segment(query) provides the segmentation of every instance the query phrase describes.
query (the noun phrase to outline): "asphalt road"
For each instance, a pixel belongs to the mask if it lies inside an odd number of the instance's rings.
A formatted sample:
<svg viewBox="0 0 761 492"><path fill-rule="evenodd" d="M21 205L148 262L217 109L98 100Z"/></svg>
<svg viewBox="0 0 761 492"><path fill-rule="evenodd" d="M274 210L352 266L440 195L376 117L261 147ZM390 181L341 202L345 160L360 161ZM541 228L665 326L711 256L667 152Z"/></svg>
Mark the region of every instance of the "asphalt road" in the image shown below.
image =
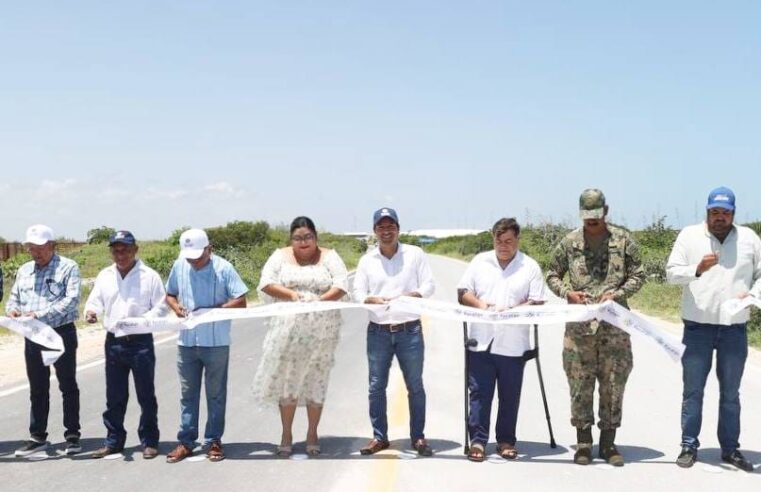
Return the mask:
<svg viewBox="0 0 761 492"><path fill-rule="evenodd" d="M236 322L233 329L225 447L227 459L219 464L193 458L176 464L166 464L163 455L174 446L179 417L179 389L175 366L176 350L173 339L157 345L157 387L162 456L150 462L142 459L136 433L139 406L132 397L126 423L129 434L125 453L108 460L92 460L88 454L101 445L104 432L101 417L105 402L103 365L89 364L78 373L82 397L83 454L70 458L59 455L63 448L60 395L53 382L49 433L54 446L46 455L30 459L15 458L12 453L25 437L28 424L28 389L0 396L3 419L0 428L0 490L17 490L22 487L85 491L94 490L131 491L149 487L155 490L370 490L479 490L520 487L529 490L691 490L758 490L761 484L758 470L751 475L722 464L715 435L718 393L714 376L707 387L700 462L687 471L672 463L679 452L681 368L646 340L634 339L635 365L627 389L619 446L628 461L625 467L617 470L599 460L584 468L571 463L575 434L569 423L568 389L561 365L562 326L540 326L542 359L546 388L558 447L551 450L534 362L527 364L518 428L520 458L512 463L493 457L481 464L467 462L463 455L463 360L461 323L424 319L426 342L425 380L428 399L426 434L437 453L433 458L417 458L409 452L406 393L398 367L394 364L389 392L390 449L372 457L359 456L358 450L372 434L367 413L367 370L364 327L367 314L347 310L320 431L323 455L307 460L303 450L307 419L301 409L297 415L295 431L296 453L292 459L279 459L273 454L281 432L277 411L257 409L252 402L251 385L266 328L262 321ZM755 464L761 462L761 366L749 360L742 389L743 406L742 449ZM456 283L466 266L463 262L439 257L431 257L439 299L454 300Z"/></svg>

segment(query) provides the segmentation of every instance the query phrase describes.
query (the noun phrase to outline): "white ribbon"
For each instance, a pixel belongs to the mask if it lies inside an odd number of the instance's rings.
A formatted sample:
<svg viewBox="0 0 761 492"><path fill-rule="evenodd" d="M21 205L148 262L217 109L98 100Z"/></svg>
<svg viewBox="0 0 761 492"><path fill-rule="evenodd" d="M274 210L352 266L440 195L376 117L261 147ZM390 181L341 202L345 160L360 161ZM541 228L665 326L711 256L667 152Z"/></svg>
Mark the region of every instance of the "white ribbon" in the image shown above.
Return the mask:
<svg viewBox="0 0 761 492"><path fill-rule="evenodd" d="M116 322L114 332L117 337L158 331L191 329L201 324L228 320L261 318L345 309L362 309L379 313L386 311L427 316L450 320L506 325L551 324L588 321L595 319L608 322L630 334L644 335L664 350L673 360L678 361L684 352L684 345L649 321L612 301L600 304L578 305L554 304L518 306L509 310L496 312L483 310L442 301L409 297L399 297L384 305L361 304L344 302L281 302L249 308L233 309L204 309L196 311L186 318L127 318Z"/></svg>
<svg viewBox="0 0 761 492"><path fill-rule="evenodd" d="M430 316L452 320L459 320L471 322L514 325L537 324L556 324L570 322L582 322L594 319L607 322L630 334L644 335L665 351L675 361L680 361L685 349L683 344L651 322L612 301L607 301L601 304L561 304L523 305L504 311L496 312L461 306L436 300L407 297L401 297L391 302L391 307L407 313Z"/></svg>
<svg viewBox="0 0 761 492"><path fill-rule="evenodd" d="M30 317L26 317L12 318L4 316L0 316L0 326L7 328L48 349L41 352L43 363L46 366L53 365L64 352L64 345L63 340L59 334L49 326L34 318Z"/></svg>
<svg viewBox="0 0 761 492"><path fill-rule="evenodd" d="M165 331L176 331L186 329L192 329L201 324L241 319L250 319L261 318L348 309L362 309L370 311L381 312L388 310L389 305L375 305L361 304L346 302L327 301L323 302L283 302L268 304L250 308L241 308L225 309L221 308L201 309L192 312L185 318L176 318L172 317L156 318L133 317L115 321L113 331L116 337Z"/></svg>
<svg viewBox="0 0 761 492"><path fill-rule="evenodd" d="M750 306L755 306L761 310L761 300L751 295L749 295L741 299L739 298L735 298L725 301L720 307L732 316L734 316Z"/></svg>

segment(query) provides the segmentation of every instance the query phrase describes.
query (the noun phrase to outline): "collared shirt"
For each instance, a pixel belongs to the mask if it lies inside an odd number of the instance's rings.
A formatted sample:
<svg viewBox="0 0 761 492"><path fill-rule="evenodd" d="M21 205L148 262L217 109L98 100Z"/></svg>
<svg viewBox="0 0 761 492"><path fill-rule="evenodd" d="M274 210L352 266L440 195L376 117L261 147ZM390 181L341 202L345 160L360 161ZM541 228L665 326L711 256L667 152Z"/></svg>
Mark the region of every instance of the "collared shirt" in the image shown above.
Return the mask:
<svg viewBox="0 0 761 492"><path fill-rule="evenodd" d="M458 285L458 289L465 289L484 302L494 305L496 309L511 308L529 301L545 301L544 281L541 269L535 260L519 251L504 269L500 266L494 250L477 254L470 263ZM485 323L469 323L469 337L475 339L479 344L469 349L473 351L485 351L491 346L491 353L507 356L518 357L531 348L529 335L530 325L501 326Z"/></svg>
<svg viewBox="0 0 761 492"><path fill-rule="evenodd" d="M433 294L435 287L430 267L426 255L420 247L399 243L397 251L390 259L382 255L378 246L364 255L360 260L357 267L353 285L352 294L355 301L363 303L367 297L374 296L393 298L406 293L417 292L423 297L429 297ZM388 313L376 314L370 311L370 321L381 324L400 323L419 319L419 316L400 313Z"/></svg>
<svg viewBox="0 0 761 492"><path fill-rule="evenodd" d="M747 227L735 225L722 243L710 233L705 222L685 227L678 235L667 263L667 279L670 283L683 285L682 306L682 317L687 320L700 323L726 325L745 323L750 317L747 309L733 316L720 308L723 302L749 292L756 297L761 297L761 240L753 230ZM697 277L697 267L703 257L717 251L719 255L719 263Z"/></svg>
<svg viewBox="0 0 761 492"><path fill-rule="evenodd" d="M115 264L102 270L97 276L92 290L85 305L85 312L90 311L103 316L103 325L110 332L116 321L125 318L143 316L149 317L162 315L166 311L164 299L165 293L163 283L158 273L138 260L132 268L123 278Z"/></svg>
<svg viewBox="0 0 761 492"><path fill-rule="evenodd" d="M190 312L203 308L211 308L218 307L228 301L245 295L249 289L242 280L238 273L230 263L217 255L212 255L209 262L199 270L195 270L184 258L178 258L175 262L170 273L166 287L167 294L177 297L180 303ZM178 345L189 347L200 346L205 347L228 346L230 342L230 333L231 321L221 321L202 324L191 330L182 330L178 338Z"/></svg>
<svg viewBox="0 0 761 492"><path fill-rule="evenodd" d="M34 261L27 262L19 268L16 278L6 305L6 313L17 311L23 313L32 312L38 320L54 328L73 322L78 319L78 311L80 288L80 274L78 266L73 260L54 254L50 262L43 267L38 267Z"/></svg>

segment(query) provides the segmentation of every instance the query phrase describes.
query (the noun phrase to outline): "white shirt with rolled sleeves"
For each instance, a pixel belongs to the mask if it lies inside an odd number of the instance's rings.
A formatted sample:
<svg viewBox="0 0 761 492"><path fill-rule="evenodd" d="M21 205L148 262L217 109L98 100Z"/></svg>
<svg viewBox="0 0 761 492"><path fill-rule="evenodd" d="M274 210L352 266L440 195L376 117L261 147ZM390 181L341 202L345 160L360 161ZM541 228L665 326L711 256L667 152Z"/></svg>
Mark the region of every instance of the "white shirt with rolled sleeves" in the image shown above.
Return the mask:
<svg viewBox="0 0 761 492"><path fill-rule="evenodd" d="M687 320L707 324L728 325L744 323L750 318L748 308L733 316L721 307L724 302L746 293L761 297L761 240L753 230L747 227L735 225L722 243L710 233L705 222L685 227L679 234L667 262L666 270L668 283L684 285L682 299L682 317ZM704 256L716 252L720 255L718 264L706 271L698 278L697 267Z"/></svg>
<svg viewBox="0 0 761 492"><path fill-rule="evenodd" d="M545 301L545 285L541 269L535 260L519 251L505 269L500 266L494 250L478 254L474 257L458 285L458 289L467 290L481 300L500 309L511 308L529 301ZM531 348L530 341L530 325L499 325L484 323L469 323L469 337L477 341L477 346L468 348L472 351L486 351L491 343L491 353L504 356L519 357Z"/></svg>
<svg viewBox="0 0 761 492"><path fill-rule="evenodd" d="M382 255L378 246L367 253L360 259L357 267L352 290L352 297L357 302L363 303L367 297L374 296L393 298L406 293L417 292L424 298L430 297L435 289L432 273L426 255L422 249L416 246L400 243L395 255L389 259ZM394 324L417 320L419 316L411 314L385 312L378 314L370 311L370 321L380 324Z"/></svg>
<svg viewBox="0 0 761 492"><path fill-rule="evenodd" d="M108 331L112 331L116 321L129 317L158 317L167 313L168 309L165 303L165 292L163 283L158 273L138 260L133 268L123 278L114 264L99 272L85 306L85 312L91 311L102 317L103 325Z"/></svg>

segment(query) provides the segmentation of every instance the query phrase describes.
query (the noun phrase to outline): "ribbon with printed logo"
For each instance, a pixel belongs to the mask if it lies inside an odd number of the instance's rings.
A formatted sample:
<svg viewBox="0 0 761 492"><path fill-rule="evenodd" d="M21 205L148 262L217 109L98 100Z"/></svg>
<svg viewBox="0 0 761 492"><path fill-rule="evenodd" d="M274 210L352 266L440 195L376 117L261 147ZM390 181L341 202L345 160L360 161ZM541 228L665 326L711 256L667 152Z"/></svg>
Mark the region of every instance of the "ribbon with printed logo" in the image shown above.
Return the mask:
<svg viewBox="0 0 761 492"><path fill-rule="evenodd" d="M41 351L42 359L45 366L53 365L64 352L64 345L63 340L59 334L48 325L32 317L26 317L12 318L4 316L0 316L0 326L4 327L21 335L33 342L34 342L48 349Z"/></svg>
<svg viewBox="0 0 761 492"><path fill-rule="evenodd" d="M569 305L563 304L524 305L501 311L484 310L436 300L402 296L395 299L384 305L361 304L346 302L281 302L248 308L230 309L203 309L193 312L188 318L129 318L115 322L114 332L117 337L135 334L187 329L192 329L201 324L229 320L261 318L348 309L361 309L378 313L390 312L432 317L442 319L509 326L533 324L561 324L569 322L583 322L595 319L607 322L630 334L643 335L660 347L675 361L680 360L685 348L683 344L648 320L611 301L600 304Z"/></svg>

